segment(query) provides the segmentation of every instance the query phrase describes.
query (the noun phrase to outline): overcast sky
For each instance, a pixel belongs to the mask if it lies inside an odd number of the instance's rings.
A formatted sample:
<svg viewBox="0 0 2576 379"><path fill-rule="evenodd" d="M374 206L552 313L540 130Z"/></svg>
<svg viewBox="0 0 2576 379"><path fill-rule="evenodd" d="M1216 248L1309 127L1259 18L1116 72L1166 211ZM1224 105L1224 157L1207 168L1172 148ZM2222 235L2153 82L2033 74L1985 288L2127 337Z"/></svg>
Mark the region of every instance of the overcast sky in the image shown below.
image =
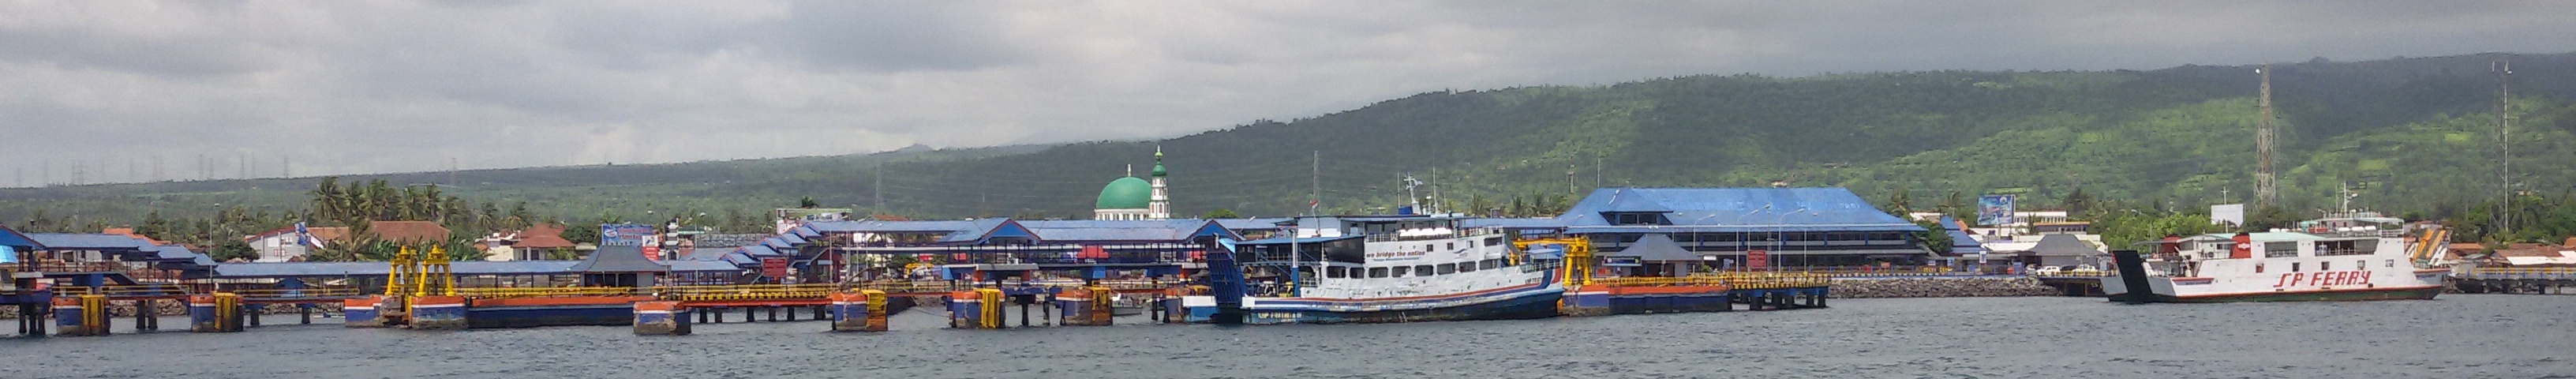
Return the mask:
<svg viewBox="0 0 2576 379"><path fill-rule="evenodd" d="M2498 52L2576 52L2576 1L2314 1L1740 2L1280 2L688 1L656 4L640 1L0 1L0 166L15 166L7 186L71 181L77 165L87 182L150 180L156 158L165 178L196 177L201 155L215 162L214 177L237 177L246 154L260 177L315 174L445 170L453 159L465 168L685 161L873 152L918 144L953 147L1177 136L1256 120L1313 116L1425 91L1540 85L1593 85L1679 75L1750 73L1790 76L1832 72L1961 69L2153 69L2178 65L2368 59Z"/></svg>

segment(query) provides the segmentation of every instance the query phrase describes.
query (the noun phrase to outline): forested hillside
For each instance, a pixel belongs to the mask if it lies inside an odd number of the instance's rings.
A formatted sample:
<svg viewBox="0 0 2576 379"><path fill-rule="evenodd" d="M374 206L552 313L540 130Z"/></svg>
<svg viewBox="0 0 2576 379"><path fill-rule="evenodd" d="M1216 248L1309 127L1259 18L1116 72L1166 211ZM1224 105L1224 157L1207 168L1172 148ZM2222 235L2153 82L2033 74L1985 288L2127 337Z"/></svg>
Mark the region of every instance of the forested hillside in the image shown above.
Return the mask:
<svg viewBox="0 0 2576 379"><path fill-rule="evenodd" d="M811 197L821 204L916 217L1086 217L1102 184L1125 173L1144 174L1158 145L1167 156L1175 213L1192 215L1222 209L1253 216L1299 213L1315 191L1327 213L1367 212L1402 203L1404 174L1435 183L1451 209L1540 214L1595 186L1847 186L1874 200L1905 191L1923 207L1955 197L1997 192L2024 193L2030 204L2051 207L2078 189L2105 201L2180 209L2247 199L2253 190L2256 75L2253 65L2086 72L1918 72L1845 74L1790 78L1743 75L1688 76L1591 87L1536 87L1422 93L1336 113L1285 121L1264 120L1165 140L1074 143L1056 146L917 151L873 155L603 167L463 171L444 193L482 203L525 203L544 216L574 220L768 209ZM2435 217L2462 217L2498 195L2496 79L2487 69L2501 54L2354 62L2315 61L2273 65L2283 206L2291 212L2312 213L2331 207L2336 191L2352 187L2365 207ZM315 179L109 185L0 190L0 217L18 225L37 210L118 224L158 209L166 215L198 214L238 206L281 212L300 211ZM2539 194L2567 193L2576 164L2576 106L2576 54L2514 55L2516 185ZM444 172L343 178L408 183L446 183Z"/></svg>

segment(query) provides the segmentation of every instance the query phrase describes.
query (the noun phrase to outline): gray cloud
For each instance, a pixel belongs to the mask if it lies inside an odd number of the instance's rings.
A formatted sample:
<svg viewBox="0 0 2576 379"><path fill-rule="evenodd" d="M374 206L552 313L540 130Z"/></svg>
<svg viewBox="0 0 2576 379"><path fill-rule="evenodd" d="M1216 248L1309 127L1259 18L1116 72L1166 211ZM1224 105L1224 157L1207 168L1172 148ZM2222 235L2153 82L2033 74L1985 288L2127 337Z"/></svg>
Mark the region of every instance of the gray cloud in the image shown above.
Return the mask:
<svg viewBox="0 0 2576 379"><path fill-rule="evenodd" d="M1258 120L1311 116L1423 91L1559 84L1585 85L1694 74L1804 75L1833 72L1960 69L2149 69L2180 65L2464 54L2491 51L2558 52L2576 50L2576 4L2561 2L1784 2L883 2L830 1L638 2L397 1L243 2L76 1L0 3L0 154L35 180L41 169L62 183L75 162L91 171L90 181L144 179L123 174L158 157L173 178L202 154L224 163L217 176L234 176L239 155L250 154L267 177L289 158L300 175L445 169L451 157L468 167L654 162L868 152L909 145L960 146L1171 136Z"/></svg>

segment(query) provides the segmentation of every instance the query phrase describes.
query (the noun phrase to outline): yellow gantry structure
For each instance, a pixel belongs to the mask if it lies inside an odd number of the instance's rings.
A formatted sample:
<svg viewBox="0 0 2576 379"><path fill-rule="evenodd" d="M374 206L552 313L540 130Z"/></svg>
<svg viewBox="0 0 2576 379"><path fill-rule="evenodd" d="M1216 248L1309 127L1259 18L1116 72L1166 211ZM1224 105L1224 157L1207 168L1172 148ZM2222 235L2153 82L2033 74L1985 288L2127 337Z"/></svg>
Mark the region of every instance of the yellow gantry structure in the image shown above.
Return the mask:
<svg viewBox="0 0 2576 379"><path fill-rule="evenodd" d="M1564 246L1565 253L1563 269L1560 276L1562 285L1570 288L1591 284L1594 262L1588 238L1535 238L1517 240L1513 242L1515 248L1525 250L1534 245L1556 244Z"/></svg>
<svg viewBox="0 0 2576 379"><path fill-rule="evenodd" d="M457 296L449 258L440 246L432 246L426 256L421 263L421 269L415 272L422 277L415 280L420 286L415 292L415 296Z"/></svg>
<svg viewBox="0 0 2576 379"><path fill-rule="evenodd" d="M382 293L387 296L405 297L410 294L417 285L409 281L417 275L413 273L419 269L411 248L407 246L399 249L397 254L389 261L390 267L385 289Z"/></svg>
<svg viewBox="0 0 2576 379"><path fill-rule="evenodd" d="M409 298L424 296L457 296L449 259L441 246L431 246L425 255L416 256L413 248L405 246L389 261L390 267L383 295L402 299L402 304L410 304Z"/></svg>

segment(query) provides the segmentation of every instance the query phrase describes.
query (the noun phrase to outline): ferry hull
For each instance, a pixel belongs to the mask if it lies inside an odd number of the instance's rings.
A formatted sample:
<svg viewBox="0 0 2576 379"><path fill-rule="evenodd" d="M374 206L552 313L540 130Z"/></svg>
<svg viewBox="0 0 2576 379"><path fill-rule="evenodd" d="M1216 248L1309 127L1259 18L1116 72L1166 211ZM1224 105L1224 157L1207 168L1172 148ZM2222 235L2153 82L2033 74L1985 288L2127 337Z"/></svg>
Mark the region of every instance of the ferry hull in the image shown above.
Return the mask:
<svg viewBox="0 0 2576 379"><path fill-rule="evenodd" d="M1557 305L1562 293L1550 293L1541 295L1532 295L1484 303L1425 309L1350 312L1315 310L1272 310L1250 309L1243 310L1245 324L1267 325L1276 324L1391 323L1441 321L1501 320L1547 318L1559 315ZM1192 307L1188 319L1189 323L1212 323L1215 307Z"/></svg>
<svg viewBox="0 0 2576 379"><path fill-rule="evenodd" d="M2182 296L2160 295L2153 296L2160 302L2193 303L2265 302L2316 301L2363 301L2386 300L2428 300L2433 299L2442 292L2442 287L2433 287L2348 290L2213 295L2197 296Z"/></svg>

